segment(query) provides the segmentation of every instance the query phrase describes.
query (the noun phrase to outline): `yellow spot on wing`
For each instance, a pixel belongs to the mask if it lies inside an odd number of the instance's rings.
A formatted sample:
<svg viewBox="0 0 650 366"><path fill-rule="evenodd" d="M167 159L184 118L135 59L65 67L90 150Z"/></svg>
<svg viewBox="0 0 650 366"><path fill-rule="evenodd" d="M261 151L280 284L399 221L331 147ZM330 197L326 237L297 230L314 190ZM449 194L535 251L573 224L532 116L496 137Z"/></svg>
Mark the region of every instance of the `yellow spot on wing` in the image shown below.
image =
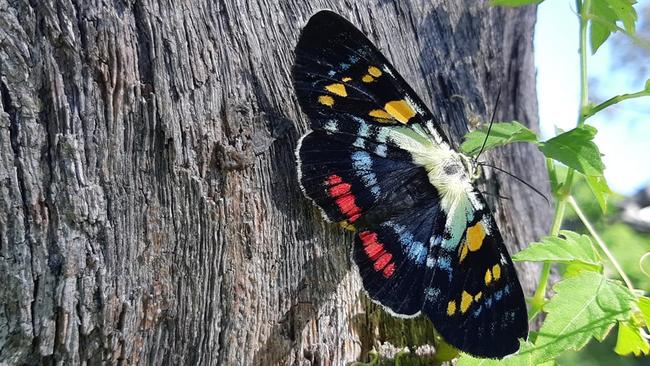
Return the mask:
<svg viewBox="0 0 650 366"><path fill-rule="evenodd" d="M350 77L346 77L342 78L343 83L344 82L348 82L352 80L352 78Z"/></svg>
<svg viewBox="0 0 650 366"><path fill-rule="evenodd" d="M392 119L392 116L385 111L380 109L370 110L369 115L372 117L384 119Z"/></svg>
<svg viewBox="0 0 650 366"><path fill-rule="evenodd" d="M468 247L470 251L476 251L480 249L482 245L484 239L486 235L482 225L479 221L478 223L471 227L467 228L466 240Z"/></svg>
<svg viewBox="0 0 650 366"><path fill-rule="evenodd" d="M331 107L334 103L334 99L330 96L324 95L318 97L318 102L324 105L329 106Z"/></svg>
<svg viewBox="0 0 650 366"><path fill-rule="evenodd" d="M459 262L462 262L465 258L468 253L468 249L466 244L464 242L461 246L461 250Z"/></svg>
<svg viewBox="0 0 650 366"><path fill-rule="evenodd" d="M416 113L406 100L397 100L386 103L384 109L397 120L402 123L406 124L410 118L412 118Z"/></svg>
<svg viewBox="0 0 650 366"><path fill-rule="evenodd" d="M362 77L362 81L366 83L369 83L374 81L374 78L371 76L367 74Z"/></svg>
<svg viewBox="0 0 650 366"><path fill-rule="evenodd" d="M325 89L335 94L340 96L345 97L347 96L347 92L345 87L343 84L339 83L336 83L325 86Z"/></svg>
<svg viewBox="0 0 650 366"><path fill-rule="evenodd" d="M370 66L368 69L368 73L373 76L376 77L378 77L382 75L382 73L380 69L374 66Z"/></svg>
<svg viewBox="0 0 650 366"><path fill-rule="evenodd" d="M478 292L474 297L475 302L476 301L479 301L480 300L482 296L482 292Z"/></svg>
<svg viewBox="0 0 650 366"><path fill-rule="evenodd" d="M447 309L447 315L449 316L453 315L456 311L456 304L454 300L450 300L452 301L449 301Z"/></svg>
<svg viewBox="0 0 650 366"><path fill-rule="evenodd" d="M471 304L473 300L473 299L472 295L471 295L465 291L464 290L461 297L461 301L460 308L461 312L464 313L467 311Z"/></svg>
<svg viewBox="0 0 650 366"><path fill-rule="evenodd" d="M353 225L348 222L348 220L344 220L339 222L339 225L343 228L350 231L356 231L356 229Z"/></svg>
<svg viewBox="0 0 650 366"><path fill-rule="evenodd" d="M492 279L492 275L490 269L487 269L486 273L485 274L485 284L488 285L491 283Z"/></svg>
<svg viewBox="0 0 650 366"><path fill-rule="evenodd" d="M495 264L492 269L493 276L495 281L499 279L500 278L501 270L500 266L499 264Z"/></svg>

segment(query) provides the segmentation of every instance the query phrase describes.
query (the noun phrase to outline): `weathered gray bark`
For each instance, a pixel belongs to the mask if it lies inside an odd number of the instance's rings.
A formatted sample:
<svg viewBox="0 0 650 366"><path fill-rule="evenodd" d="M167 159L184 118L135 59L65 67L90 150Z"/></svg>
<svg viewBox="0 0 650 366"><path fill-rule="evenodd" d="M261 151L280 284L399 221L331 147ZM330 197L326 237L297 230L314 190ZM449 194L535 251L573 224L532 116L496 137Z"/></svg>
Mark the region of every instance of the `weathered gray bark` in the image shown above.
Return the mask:
<svg viewBox="0 0 650 366"><path fill-rule="evenodd" d="M300 1L164 1L0 0L0 282L0 364L32 363L215 364L340 364L357 359L379 339L411 344L430 335L417 333L416 322L393 321L362 298L358 276L349 270L350 235L324 221L298 190L293 151L308 122L298 109L289 74L299 30L315 9L332 8L358 24L382 49L442 121L447 121L456 140L465 131L466 121L486 120L493 109L496 90L503 89L498 119L516 119L537 128L537 111L531 41L536 9L499 10L477 1ZM491 201L506 241L517 248L542 234L550 222L548 205L511 181L498 176L489 179L489 190L512 197L512 201ZM516 144L485 157L547 190L542 157L531 146ZM528 267L520 275L529 291L536 275Z"/></svg>

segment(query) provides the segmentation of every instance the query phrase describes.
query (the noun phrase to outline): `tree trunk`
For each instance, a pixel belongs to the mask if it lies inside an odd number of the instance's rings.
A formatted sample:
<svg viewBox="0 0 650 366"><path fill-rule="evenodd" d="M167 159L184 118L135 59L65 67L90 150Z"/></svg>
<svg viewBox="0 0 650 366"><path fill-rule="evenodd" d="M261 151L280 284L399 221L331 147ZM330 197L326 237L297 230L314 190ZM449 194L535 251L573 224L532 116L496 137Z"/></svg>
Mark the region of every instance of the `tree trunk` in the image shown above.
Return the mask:
<svg viewBox="0 0 650 366"><path fill-rule="evenodd" d="M0 282L0 364L38 363L191 364L342 364L359 359L380 341L400 346L432 341L426 320L394 320L364 298L357 273L350 271L351 234L325 222L298 189L294 156L297 138L306 131L307 119L300 113L290 79L294 48L301 28L316 9L332 8L355 23L378 45L458 141L470 122L489 120L498 89L503 90L496 120L517 119L536 130L538 124L532 45L535 7L505 10L474 1L319 1L317 5L301 1L160 1L0 0ZM547 231L550 211L545 202L505 176L489 176L487 190L513 198L508 201L490 200L497 221L512 253ZM542 156L530 145L509 146L484 157L547 191L548 185ZM537 278L535 268L521 266L519 274L529 294Z"/></svg>

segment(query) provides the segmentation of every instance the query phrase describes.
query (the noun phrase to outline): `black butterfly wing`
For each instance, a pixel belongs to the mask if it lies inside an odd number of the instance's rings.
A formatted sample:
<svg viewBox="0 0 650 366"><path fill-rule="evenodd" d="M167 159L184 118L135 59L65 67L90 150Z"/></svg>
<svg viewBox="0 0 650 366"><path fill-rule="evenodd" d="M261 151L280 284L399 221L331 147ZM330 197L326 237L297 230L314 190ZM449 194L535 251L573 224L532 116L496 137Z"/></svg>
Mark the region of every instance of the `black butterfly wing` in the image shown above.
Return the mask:
<svg viewBox="0 0 650 366"><path fill-rule="evenodd" d="M415 93L367 38L345 19L329 11L314 14L302 33L296 51L296 63L293 70L294 85L303 111L309 116L314 131L302 138L298 151L301 184L306 194L323 210L327 217L357 231L353 254L368 295L394 313L411 316L421 311L428 315L447 341L465 352L484 357L502 357L518 349L518 338L525 338L527 332L526 309L521 288L501 237L480 195L467 180L460 189L449 189L447 182L434 183L428 177L429 171L418 155L433 145L449 150L447 140Z"/></svg>
<svg viewBox="0 0 650 366"><path fill-rule="evenodd" d="M393 125L422 124L429 134L439 141L446 141L444 134L433 122L431 113L427 110L417 95L382 54L376 48L355 26L339 15L330 11L320 11L312 16L302 31L295 53L295 63L293 69L294 86L303 112L309 115L313 129L321 128L335 116L348 115L363 119L372 124Z"/></svg>
<svg viewBox="0 0 650 366"><path fill-rule="evenodd" d="M424 233L415 240L409 240L401 225L410 225L425 217L424 213L441 216L442 212L437 206L438 197L435 188L427 182L425 169L411 162L407 152L388 144L383 145L371 140L363 140L363 144L355 143L358 138L348 134L319 130L315 130L304 137L297 152L301 171L300 182L306 195L316 203L330 220L341 222L344 227L358 230L353 251L353 258L358 267L366 290L371 298L387 307L395 314L411 316L421 312L424 265L428 250L426 241L431 234L431 226L421 225ZM403 215L410 212L419 214L403 223ZM389 221L398 216L394 224Z"/></svg>
<svg viewBox="0 0 650 366"><path fill-rule="evenodd" d="M414 144L432 139L430 129L438 140L442 141L442 134L433 127L430 114L424 107L415 93L367 38L345 19L330 11L323 11L314 15L302 32L296 51L296 60L293 72L294 84L302 109L310 118L314 131L303 137L297 150L300 183L306 195L318 205L328 219L341 223L344 227L358 230L353 257L358 266L368 295L397 314L409 316L419 313L421 306L424 264L414 260L412 255L416 250L409 246L420 244L400 242L398 233L385 223L400 212L416 212L422 209L422 203L435 206L438 198L434 187L427 182L426 171L412 161L412 155L402 148L400 140L413 139ZM417 246L421 258L425 258L429 245ZM439 215L441 210L429 209Z"/></svg>
<svg viewBox="0 0 650 366"><path fill-rule="evenodd" d="M425 291L425 299L422 310L432 321L439 332L446 341L464 352L480 357L501 358L518 350L520 338L526 339L528 332L528 324L526 306L522 289L512 262L507 252L502 238L490 212L484 209L485 205L479 192L474 192L481 203L481 208L472 207L461 214L468 217L462 237L456 242L448 236L438 245L430 250L429 269ZM452 212L450 216L461 216L456 212ZM452 225L461 220L451 219Z"/></svg>

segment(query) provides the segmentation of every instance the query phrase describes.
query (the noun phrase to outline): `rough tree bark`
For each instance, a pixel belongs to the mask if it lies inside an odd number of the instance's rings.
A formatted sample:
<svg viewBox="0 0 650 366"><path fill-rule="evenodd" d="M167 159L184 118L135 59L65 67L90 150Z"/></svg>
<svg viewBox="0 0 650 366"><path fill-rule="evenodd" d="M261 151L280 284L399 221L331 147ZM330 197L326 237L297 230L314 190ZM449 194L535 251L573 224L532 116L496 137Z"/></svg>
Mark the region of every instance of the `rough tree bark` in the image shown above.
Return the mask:
<svg viewBox="0 0 650 366"><path fill-rule="evenodd" d="M470 122L488 119L499 87L503 92L496 119L517 119L534 128L538 127L532 44L535 7L510 10L488 7L484 2L466 1L278 1L0 0L0 318L0 364L36 363L187 364L340 364L357 359L378 341L408 344L431 339L415 323L393 320L362 298L358 276L349 269L350 234L325 222L298 190L293 151L308 122L298 109L290 78L294 47L301 27L315 10L330 7L350 19L378 44L458 141ZM549 210L544 201L502 176L488 176L487 190L512 197L509 201L490 200L505 238L513 250L540 236L549 226ZM487 159L548 190L542 157L529 145L513 145L487 155ZM520 274L529 294L537 274L533 268L521 267Z"/></svg>

